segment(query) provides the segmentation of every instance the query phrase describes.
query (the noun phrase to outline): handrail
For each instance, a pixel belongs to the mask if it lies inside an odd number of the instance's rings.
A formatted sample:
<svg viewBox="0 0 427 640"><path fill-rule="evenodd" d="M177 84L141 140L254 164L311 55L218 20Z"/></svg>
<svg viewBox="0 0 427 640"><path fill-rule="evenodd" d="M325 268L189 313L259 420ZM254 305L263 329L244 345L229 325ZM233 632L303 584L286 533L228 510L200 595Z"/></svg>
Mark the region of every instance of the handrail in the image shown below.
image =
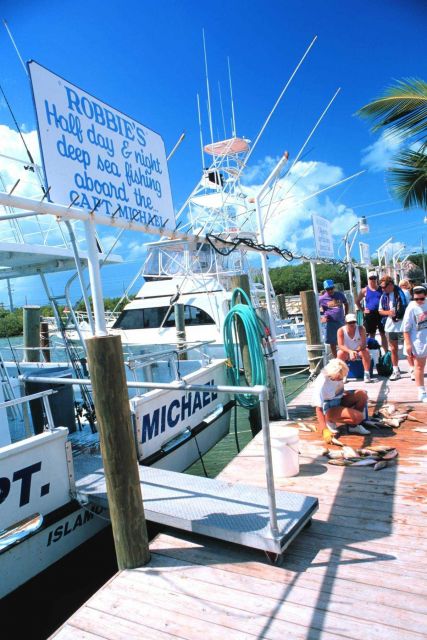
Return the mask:
<svg viewBox="0 0 427 640"><path fill-rule="evenodd" d="M42 399L48 425L49 430L52 431L55 429L54 421L49 402L48 396L58 393L52 389L49 389L44 391L24 396L19 397L12 400L6 401L0 403L0 409L5 409L38 399ZM26 380L26 378L20 375L20 379ZM37 378L33 378L33 381L38 379Z"/></svg>

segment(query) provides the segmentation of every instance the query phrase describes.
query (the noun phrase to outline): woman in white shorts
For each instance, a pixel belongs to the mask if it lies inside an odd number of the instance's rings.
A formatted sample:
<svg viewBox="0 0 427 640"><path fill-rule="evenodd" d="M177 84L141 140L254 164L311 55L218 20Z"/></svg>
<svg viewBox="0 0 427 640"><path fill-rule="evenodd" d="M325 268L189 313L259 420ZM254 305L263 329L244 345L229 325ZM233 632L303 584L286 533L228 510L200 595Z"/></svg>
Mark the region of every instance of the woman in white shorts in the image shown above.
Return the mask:
<svg viewBox="0 0 427 640"><path fill-rule="evenodd" d="M427 404L427 394L424 384L424 373L427 356L427 303L426 299L427 289L423 286L415 286L413 289L413 300L408 306L406 310L402 325L406 354L414 357L414 363L415 381L418 388L418 399Z"/></svg>

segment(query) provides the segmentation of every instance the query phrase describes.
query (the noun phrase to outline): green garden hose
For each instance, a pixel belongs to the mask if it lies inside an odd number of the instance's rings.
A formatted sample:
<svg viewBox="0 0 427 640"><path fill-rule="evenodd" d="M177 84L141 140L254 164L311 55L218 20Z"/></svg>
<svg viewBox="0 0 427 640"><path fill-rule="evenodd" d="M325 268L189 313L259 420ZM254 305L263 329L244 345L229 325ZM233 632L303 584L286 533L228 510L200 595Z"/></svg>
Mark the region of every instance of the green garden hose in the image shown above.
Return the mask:
<svg viewBox="0 0 427 640"><path fill-rule="evenodd" d="M245 292L237 287L232 294L231 302L232 306L224 321L223 333L226 356L229 362L229 373L233 386L241 386L240 379L240 369L239 348L237 336L237 323L240 322L246 335L251 369L251 385L267 385L265 358L262 341L265 336L265 326L258 317L252 304ZM247 394L237 394L236 399L239 405L248 409L255 407L259 402L258 396ZM236 298L240 294L242 300L246 300L247 304L236 304Z"/></svg>

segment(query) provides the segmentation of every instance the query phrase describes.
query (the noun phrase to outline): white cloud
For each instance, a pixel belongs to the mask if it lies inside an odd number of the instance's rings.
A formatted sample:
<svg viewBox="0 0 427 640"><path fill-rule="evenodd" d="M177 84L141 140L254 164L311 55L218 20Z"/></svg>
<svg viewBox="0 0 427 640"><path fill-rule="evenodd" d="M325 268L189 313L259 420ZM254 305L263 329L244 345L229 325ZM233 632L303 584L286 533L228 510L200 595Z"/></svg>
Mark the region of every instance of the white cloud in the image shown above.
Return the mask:
<svg viewBox="0 0 427 640"><path fill-rule="evenodd" d="M366 167L373 172L382 172L390 166L391 158L399 149L402 144L402 139L395 135L391 135L384 132L380 136L377 141L362 150L363 157L362 155L361 165Z"/></svg>
<svg viewBox="0 0 427 640"><path fill-rule="evenodd" d="M263 215L266 220L265 231L265 239L266 243L289 249L294 253L301 254L304 245L306 255L309 241L313 241L309 254L314 255L314 242L311 218L313 213L329 219L332 224L332 231L335 236L342 237L350 227L357 222L357 217L352 209L343 203L334 203L330 197L322 194L315 195L320 191L333 185L344 178L343 170L339 167L322 162L311 161L307 162L302 161L296 163L290 172L278 181L272 199L270 193L262 200L263 210ZM265 163L258 163L257 170L254 174L260 176L269 172L276 161L268 157ZM261 184L246 184L245 189L249 196L254 196L259 190Z"/></svg>
<svg viewBox="0 0 427 640"><path fill-rule="evenodd" d="M1 177L0 186L1 190L10 191L19 178L20 182L14 191L14 195L19 195L27 197L40 197L42 192L37 174L28 168L30 162L23 142L19 133L5 125L0 125L0 138L1 142L0 151L0 173ZM34 129L33 131L22 133L22 136L36 164L40 169L40 156L37 133Z"/></svg>

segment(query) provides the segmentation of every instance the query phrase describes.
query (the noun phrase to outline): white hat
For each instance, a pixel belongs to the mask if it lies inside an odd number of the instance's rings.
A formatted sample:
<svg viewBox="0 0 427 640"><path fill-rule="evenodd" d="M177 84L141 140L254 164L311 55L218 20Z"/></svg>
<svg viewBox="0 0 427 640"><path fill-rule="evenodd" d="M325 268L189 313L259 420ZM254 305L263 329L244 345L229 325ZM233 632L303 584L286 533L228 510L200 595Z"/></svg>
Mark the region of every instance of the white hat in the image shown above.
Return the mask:
<svg viewBox="0 0 427 640"><path fill-rule="evenodd" d="M375 277L376 278L378 277L376 272L374 271L370 271L368 274L368 279L371 278Z"/></svg>
<svg viewBox="0 0 427 640"><path fill-rule="evenodd" d="M357 322L357 319L355 314L353 313L348 313L345 317L345 319L346 323L353 322Z"/></svg>

